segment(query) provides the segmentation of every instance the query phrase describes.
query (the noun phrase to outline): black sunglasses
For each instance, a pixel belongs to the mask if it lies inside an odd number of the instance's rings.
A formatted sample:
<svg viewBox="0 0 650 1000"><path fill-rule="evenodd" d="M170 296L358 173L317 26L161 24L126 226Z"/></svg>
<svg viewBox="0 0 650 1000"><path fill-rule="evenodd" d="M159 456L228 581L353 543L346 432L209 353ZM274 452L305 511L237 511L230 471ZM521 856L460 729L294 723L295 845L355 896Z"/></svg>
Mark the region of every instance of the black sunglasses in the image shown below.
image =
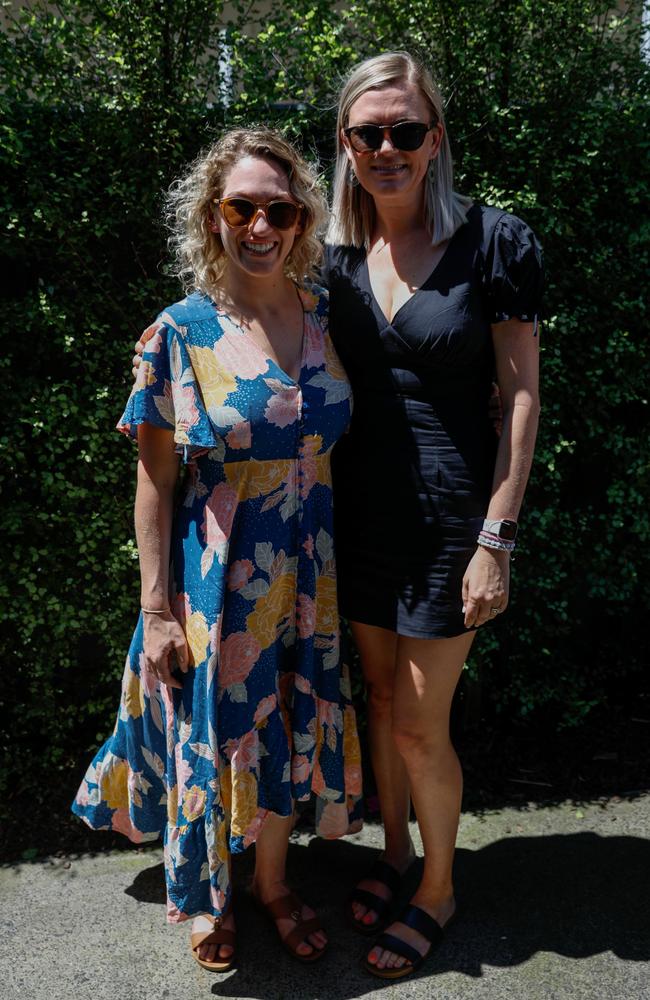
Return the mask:
<svg viewBox="0 0 650 1000"><path fill-rule="evenodd" d="M303 207L289 201L279 200L260 203L255 203L247 198L233 197L231 198L215 199L224 220L230 228L241 228L251 223L261 210L270 226L279 230L287 230L295 226Z"/></svg>
<svg viewBox="0 0 650 1000"><path fill-rule="evenodd" d="M413 121L405 121L390 125L364 124L348 127L343 130L353 149L357 152L375 151L380 149L387 131L394 149L404 151L413 151L421 147L424 141L426 134L436 126L437 122L433 122L428 125L424 123Z"/></svg>

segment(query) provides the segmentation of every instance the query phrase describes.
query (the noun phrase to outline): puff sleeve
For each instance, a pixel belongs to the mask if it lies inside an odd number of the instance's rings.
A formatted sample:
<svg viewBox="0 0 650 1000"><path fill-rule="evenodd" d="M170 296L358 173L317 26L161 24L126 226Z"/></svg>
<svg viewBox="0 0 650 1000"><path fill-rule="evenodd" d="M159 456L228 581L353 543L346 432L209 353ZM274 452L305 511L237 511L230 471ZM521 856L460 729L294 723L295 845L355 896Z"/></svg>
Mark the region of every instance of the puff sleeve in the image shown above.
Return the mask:
<svg viewBox="0 0 650 1000"><path fill-rule="evenodd" d="M124 412L117 425L118 430L137 441L137 426L145 422L174 432L175 449L189 465L200 454L217 447L217 441L203 403L192 366L180 333L171 323L160 317L149 329L153 334L146 344L141 364Z"/></svg>
<svg viewBox="0 0 650 1000"><path fill-rule="evenodd" d="M516 317L525 322L537 322L540 310L544 283L542 250L534 233L523 221L515 216L504 213L496 222L485 256L484 282L487 301L489 323L496 323Z"/></svg>

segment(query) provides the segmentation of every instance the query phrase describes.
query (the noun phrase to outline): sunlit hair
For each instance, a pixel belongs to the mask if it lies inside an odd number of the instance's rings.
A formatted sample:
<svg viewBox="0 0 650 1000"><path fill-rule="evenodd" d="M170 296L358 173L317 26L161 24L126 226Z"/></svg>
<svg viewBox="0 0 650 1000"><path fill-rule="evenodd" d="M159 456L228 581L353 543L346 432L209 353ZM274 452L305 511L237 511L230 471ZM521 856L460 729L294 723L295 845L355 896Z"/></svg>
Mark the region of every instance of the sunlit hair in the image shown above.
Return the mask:
<svg viewBox="0 0 650 1000"><path fill-rule="evenodd" d="M418 87L431 109L431 119L443 125L442 141L432 170L427 171L425 178L425 222L434 244L450 238L466 220L466 212L472 200L453 191L453 167L450 147L445 126L441 95L425 66L404 50L382 54L364 61L354 68L344 85L340 97L336 132L337 158L335 171L332 215L327 235L328 243L368 248L375 221L375 209L373 199L360 184L350 184L349 162L341 138L341 130L348 125L350 111L354 103L368 90L380 90L393 84L405 81Z"/></svg>
<svg viewBox="0 0 650 1000"><path fill-rule="evenodd" d="M170 244L175 256L175 272L182 281L186 291L197 289L209 295L213 293L226 268L228 260L220 235L212 231L209 224L214 218L214 200L222 197L226 177L234 165L247 155L262 158L278 164L287 174L291 195L303 208L301 222L302 228L285 263L285 273L299 283L313 275L322 253L321 243L317 235L323 231L327 220L327 205L316 171L278 131L261 127L234 129L227 132L214 144L204 151L170 187L166 203L168 225L171 231Z"/></svg>

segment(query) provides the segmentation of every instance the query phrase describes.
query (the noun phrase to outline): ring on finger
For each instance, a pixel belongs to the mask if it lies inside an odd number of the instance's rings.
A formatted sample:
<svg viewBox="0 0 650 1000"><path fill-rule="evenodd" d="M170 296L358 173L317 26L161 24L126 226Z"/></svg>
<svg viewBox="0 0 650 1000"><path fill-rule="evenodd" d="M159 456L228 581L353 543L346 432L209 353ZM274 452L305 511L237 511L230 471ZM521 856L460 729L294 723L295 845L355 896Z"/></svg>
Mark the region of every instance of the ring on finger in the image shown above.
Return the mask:
<svg viewBox="0 0 650 1000"><path fill-rule="evenodd" d="M490 615L495 616L501 613L502 608L497 608L494 607L490 608Z"/></svg>

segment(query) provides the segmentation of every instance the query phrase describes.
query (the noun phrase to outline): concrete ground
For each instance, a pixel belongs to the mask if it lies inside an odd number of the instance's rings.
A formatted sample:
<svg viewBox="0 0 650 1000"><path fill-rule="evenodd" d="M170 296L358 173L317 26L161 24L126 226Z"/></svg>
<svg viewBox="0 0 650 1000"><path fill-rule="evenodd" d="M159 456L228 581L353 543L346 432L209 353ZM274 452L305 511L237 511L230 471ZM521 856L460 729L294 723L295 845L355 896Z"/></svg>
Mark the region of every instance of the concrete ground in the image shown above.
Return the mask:
<svg viewBox="0 0 650 1000"><path fill-rule="evenodd" d="M338 842L322 842L305 833L294 835L289 858L290 881L322 914L332 942L328 955L314 967L300 965L279 948L272 925L255 909L244 888L251 869L250 854L235 859L240 964L222 977L203 971L191 960L188 950L189 925L165 925L163 871L158 847L42 860L0 868L0 999L5 1000L204 1000L215 997L243 1000L322 1000L438 998L452 1000L650 1000L650 795L630 801L520 809L462 816L455 876L460 917L437 952L414 977L393 985L368 976L360 965L367 942L346 927L342 908L352 882L369 867L382 833L377 825L367 825L362 833Z"/></svg>

